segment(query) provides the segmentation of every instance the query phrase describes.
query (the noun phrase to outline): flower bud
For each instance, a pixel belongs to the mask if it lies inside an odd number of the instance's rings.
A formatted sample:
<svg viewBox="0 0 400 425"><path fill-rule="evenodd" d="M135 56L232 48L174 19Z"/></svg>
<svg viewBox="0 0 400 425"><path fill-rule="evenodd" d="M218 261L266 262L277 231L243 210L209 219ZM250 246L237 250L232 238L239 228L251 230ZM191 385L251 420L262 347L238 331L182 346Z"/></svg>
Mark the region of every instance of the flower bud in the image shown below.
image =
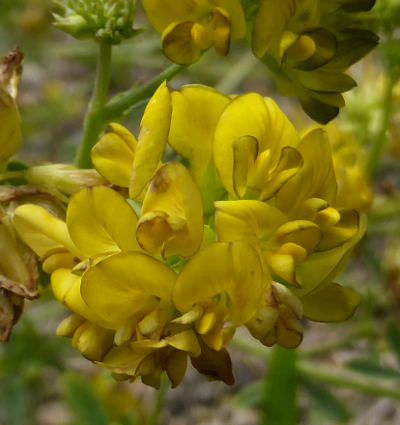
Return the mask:
<svg viewBox="0 0 400 425"><path fill-rule="evenodd" d="M139 32L133 29L134 20L136 11L136 0L61 0L56 3L59 9L59 14L54 14L55 21L54 25L61 30L79 39L93 38L99 41L105 41L114 44L118 44L124 40L133 37Z"/></svg>
<svg viewBox="0 0 400 425"><path fill-rule="evenodd" d="M60 192L64 194L70 195L86 187L91 187L105 184L106 182L95 169L78 169L71 165L59 164L52 164L50 165L36 166L32 167L27 170L22 172L23 176L27 179L29 183L41 187L47 188L50 190Z"/></svg>

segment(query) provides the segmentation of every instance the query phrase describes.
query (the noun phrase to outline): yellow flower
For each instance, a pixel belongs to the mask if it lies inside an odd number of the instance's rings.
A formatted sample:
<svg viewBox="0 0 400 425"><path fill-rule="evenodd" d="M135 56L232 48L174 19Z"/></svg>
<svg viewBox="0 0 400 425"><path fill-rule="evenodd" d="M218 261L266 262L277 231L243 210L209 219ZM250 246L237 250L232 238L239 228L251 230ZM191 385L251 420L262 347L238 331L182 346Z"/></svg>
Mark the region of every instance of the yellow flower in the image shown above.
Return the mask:
<svg viewBox="0 0 400 425"><path fill-rule="evenodd" d="M143 382L158 387L161 371L166 370L174 386L178 385L183 378L186 368L187 353L194 357L200 355L200 347L195 334L190 327L171 323L176 311L171 303L172 293L176 278L175 273L167 266L147 255L137 252L128 252L111 256L92 267L83 275L81 289L82 297L91 310L110 322L117 331L114 340L116 346L103 358L101 365L119 374L123 374L133 378L141 375Z"/></svg>
<svg viewBox="0 0 400 425"><path fill-rule="evenodd" d="M24 56L17 48L3 58L0 68L0 163L8 159L18 151L22 143L21 120L18 108L15 99L17 95L17 90L19 81L22 74L22 63Z"/></svg>
<svg viewBox="0 0 400 425"><path fill-rule="evenodd" d="M180 90L171 92L172 104L172 109L171 124L168 141L171 147L179 154L188 160L190 170L198 184L201 184L212 159L214 132L221 114L230 101L229 97L209 87L201 85L185 85Z"/></svg>
<svg viewBox="0 0 400 425"><path fill-rule="evenodd" d="M119 252L140 250L135 237L137 218L134 211L121 195L107 187L99 186L92 189L85 189L72 196L68 207L66 220L55 216L46 209L37 205L22 205L15 210L13 222L22 240L40 257L44 271L52 274L51 279L53 291L57 299L64 304L77 315L79 319L68 319L60 325L59 334L73 337L73 343L84 355L92 360L100 360L111 347L115 332L115 324L88 308L81 296L81 277L90 265ZM115 214L120 218L115 221Z"/></svg>
<svg viewBox="0 0 400 425"><path fill-rule="evenodd" d="M330 140L332 145L333 155L333 162L338 185L338 191L336 199L336 206L343 208L353 208L362 213L367 211L371 205L374 197L371 186L371 184L366 175L366 152L357 140L353 138L348 134L340 130L337 125L329 124L326 128Z"/></svg>
<svg viewBox="0 0 400 425"><path fill-rule="evenodd" d="M128 187L132 199L138 198L146 188L153 174L158 167L167 142L171 119L171 95L164 81L156 91L146 107L141 123L138 141L126 129L119 125L113 124L109 127L109 131L93 148L91 154L92 162L99 173L111 183L123 187Z"/></svg>
<svg viewBox="0 0 400 425"><path fill-rule="evenodd" d="M374 2L366 2L331 0L285 0L278 2L271 0L264 0L261 4L254 22L252 41L253 52L269 67L275 78L282 94L297 97L306 113L315 120L325 124L337 115L340 107L344 106L343 92L348 91L356 85L355 81L344 72L352 65L358 61L377 45L378 37L372 32L362 27L363 20L357 16L356 12L370 9Z"/></svg>
<svg viewBox="0 0 400 425"><path fill-rule="evenodd" d="M232 198L253 198L265 200L273 196L285 182L293 176L301 166L302 159L296 148L299 142L299 137L293 126L272 99L263 97L255 93L248 93L237 97L226 106L216 126L214 144L214 162L223 185Z"/></svg>
<svg viewBox="0 0 400 425"><path fill-rule="evenodd" d="M185 324L195 323L196 332L201 335L204 342L212 349L219 351L229 342L237 328L247 322L258 310L262 291L268 279L264 274L257 252L247 243L239 242L228 243L218 242L205 248L193 257L183 268L178 277L175 285L172 299L174 304L183 316L174 322Z"/></svg>
<svg viewBox="0 0 400 425"><path fill-rule="evenodd" d="M188 170L181 163L169 162L160 167L153 177L149 188L145 196L142 207L136 235L138 241L142 248L152 254L161 253L165 259L173 255L180 255L186 257L193 255L199 248L203 238L203 207L200 193Z"/></svg>
<svg viewBox="0 0 400 425"><path fill-rule="evenodd" d="M246 33L246 21L239 0L142 0L142 4L146 14L152 25L158 32L162 33L162 47L165 54L172 61L182 64L192 64L200 58L201 52L213 46L219 55L226 55L229 50L231 40L243 38Z"/></svg>

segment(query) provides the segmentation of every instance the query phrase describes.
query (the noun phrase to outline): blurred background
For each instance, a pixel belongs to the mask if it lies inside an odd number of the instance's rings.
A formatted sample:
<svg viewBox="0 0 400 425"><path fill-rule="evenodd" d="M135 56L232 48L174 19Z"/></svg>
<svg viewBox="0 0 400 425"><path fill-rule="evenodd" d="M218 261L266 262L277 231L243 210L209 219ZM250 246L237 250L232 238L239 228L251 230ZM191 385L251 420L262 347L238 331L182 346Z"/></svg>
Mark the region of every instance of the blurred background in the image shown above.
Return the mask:
<svg viewBox="0 0 400 425"><path fill-rule="evenodd" d="M357 177L348 193L355 196L369 216L368 231L339 280L362 295L362 304L354 318L342 324L328 325L307 322L304 342L299 349L300 385L298 396L298 424L311 425L400 425L400 71L400 43L399 39L400 9L397 0L379 0L371 14L371 25L377 29L381 38L380 47L351 70L359 86L346 95L347 106L341 110L339 119L328 126L334 148L338 177L352 169ZM127 384L114 382L110 374L91 364L72 348L70 340L54 336L56 328L67 312L54 298L43 275L41 298L27 305L24 315L15 328L10 342L0 346L0 425L152 425L158 408L156 392L140 383ZM52 4L50 0L0 0L0 54L4 55L17 45L25 54L24 71L18 98L23 123L24 145L17 158L31 165L53 162L71 162L80 140L84 115L93 87L97 50L94 41L78 41L52 27ZM236 383L231 388L221 383L210 383L190 370L179 388L168 393L159 424L176 425L250 425L258 423L262 407L261 393L262 379L266 370L265 351L244 346L239 340L231 349ZM229 56L221 60L211 50L196 64L173 80L169 87L176 88L188 83L208 84L228 94L255 91L273 97L298 128L305 129L313 124L294 99L281 97L267 70L251 53L244 42L234 44ZM139 10L135 27L147 29L141 35L116 47L114 52L111 94L148 81L169 66L159 47L159 35L150 27ZM367 167L371 162L370 152L377 140L384 140L384 151L376 173L368 173ZM121 122L136 134L143 108L135 108Z"/></svg>

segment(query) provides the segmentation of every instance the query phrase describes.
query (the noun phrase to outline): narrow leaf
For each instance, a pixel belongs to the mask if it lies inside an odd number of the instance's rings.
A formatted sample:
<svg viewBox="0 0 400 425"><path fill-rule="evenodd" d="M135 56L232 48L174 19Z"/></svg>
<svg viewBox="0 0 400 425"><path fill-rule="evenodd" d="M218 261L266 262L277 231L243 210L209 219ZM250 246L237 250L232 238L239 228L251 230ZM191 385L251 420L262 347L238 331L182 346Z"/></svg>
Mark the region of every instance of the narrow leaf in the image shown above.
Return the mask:
<svg viewBox="0 0 400 425"><path fill-rule="evenodd" d="M387 379L400 379L400 372L392 368L382 366L377 362L366 359L356 359L349 361L346 365L349 369L362 374L375 377Z"/></svg>
<svg viewBox="0 0 400 425"><path fill-rule="evenodd" d="M351 419L351 415L346 405L336 397L332 393L326 386L316 381L305 378L302 378L300 384L302 388L310 397L315 409L320 411L323 416L336 424L342 424L347 423Z"/></svg>

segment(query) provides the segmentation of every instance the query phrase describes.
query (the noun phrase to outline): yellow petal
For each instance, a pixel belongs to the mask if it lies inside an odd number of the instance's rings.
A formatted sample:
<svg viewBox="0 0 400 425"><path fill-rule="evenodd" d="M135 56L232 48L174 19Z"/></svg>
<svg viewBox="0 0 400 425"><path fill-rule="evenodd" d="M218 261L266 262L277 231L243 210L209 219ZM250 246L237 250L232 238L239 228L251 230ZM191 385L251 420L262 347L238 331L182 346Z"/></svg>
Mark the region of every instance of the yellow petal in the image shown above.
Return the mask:
<svg viewBox="0 0 400 425"><path fill-rule="evenodd" d="M159 299L170 300L176 277L175 273L165 265L151 257L140 253L132 252L118 254L107 258L88 270L83 276L81 289L82 297L90 308L102 317L118 325L122 325L137 312L153 301Z"/></svg>
<svg viewBox="0 0 400 425"><path fill-rule="evenodd" d="M48 256L42 260L42 268L45 273L50 274L54 271L60 268L64 268L71 269L75 266L75 259L73 254L63 251L65 252L56 252Z"/></svg>
<svg viewBox="0 0 400 425"><path fill-rule="evenodd" d="M165 341L171 346L179 350L187 352L190 356L197 357L201 354L201 348L196 335L193 330L189 329L189 330L178 333L165 338Z"/></svg>
<svg viewBox="0 0 400 425"><path fill-rule="evenodd" d="M40 257L44 255L49 251L55 248L64 247L76 256L81 256L69 235L66 223L52 215L47 209L33 204L25 204L17 208L14 213L13 222L16 229L22 240Z"/></svg>
<svg viewBox="0 0 400 425"><path fill-rule="evenodd" d="M110 124L107 132L95 146L91 149L91 158L94 165L98 172L111 183L123 187L129 187L137 141L130 132L119 124Z"/></svg>
<svg viewBox="0 0 400 425"><path fill-rule="evenodd" d="M230 101L228 97L207 86L197 85L189 85L183 87L178 91L172 92L172 111L171 126L169 136L169 142L176 152L189 160L190 165L190 169L198 183L206 171L211 158L214 133L220 115L225 107Z"/></svg>
<svg viewBox="0 0 400 425"><path fill-rule="evenodd" d="M231 196L236 197L233 185L234 154L233 145L238 138L251 136L258 141L258 156L249 176L249 186L263 189L268 176L278 165L282 148L286 146L295 146L298 142L297 132L273 100L268 98L264 98L257 93L250 93L243 95L237 96L223 111L216 128L214 146L214 159L217 170L224 186Z"/></svg>
<svg viewBox="0 0 400 425"><path fill-rule="evenodd" d="M314 223L310 221L302 220L295 220L288 222L284 223L276 232L274 236L274 242L279 245L284 244L291 242L296 244L306 249L310 254L319 243L321 239L321 232L318 226Z"/></svg>
<svg viewBox="0 0 400 425"><path fill-rule="evenodd" d="M106 328L112 328L108 320L104 320L97 314L89 308L83 300L80 292L81 286L81 277L74 274L68 269L57 269L51 276L51 284L55 297L72 311L77 314L94 323Z"/></svg>
<svg viewBox="0 0 400 425"><path fill-rule="evenodd" d="M303 166L300 171L283 186L277 195L277 205L281 210L289 212L293 218L306 200L310 198L320 198L332 204L335 200L337 188L336 180L332 160L332 156L330 144L325 132L321 129L315 129L306 134L298 148L304 160Z"/></svg>
<svg viewBox="0 0 400 425"><path fill-rule="evenodd" d="M293 292L298 296L303 297L318 287L320 287L332 281L342 270L355 245L356 245L365 233L367 221L365 216L360 216L359 228L357 234L343 244L335 248L326 251L316 252L309 256L307 260L298 265L296 272L303 285L302 289L293 288Z"/></svg>
<svg viewBox="0 0 400 425"><path fill-rule="evenodd" d="M219 8L215 8L212 13L211 18L211 25L214 30L214 46L216 51L219 55L224 56L228 54L230 46L231 23L229 15L224 9Z"/></svg>
<svg viewBox="0 0 400 425"><path fill-rule="evenodd" d="M279 226L286 222L286 217L277 209L263 202L252 200L242 200L240 201L219 201L215 203L216 210L215 217L216 227L219 240L224 241L246 240L254 245L258 245L258 243L268 242Z"/></svg>
<svg viewBox="0 0 400 425"><path fill-rule="evenodd" d="M273 253L265 252L263 257L271 272L273 274L283 279L288 283L292 284L296 286L301 286L301 282L299 282L295 272L296 270L296 264L295 260L292 255L287 254Z"/></svg>
<svg viewBox="0 0 400 425"><path fill-rule="evenodd" d="M137 369L142 361L149 353L138 353L132 350L128 344L121 346L112 348L103 359L101 362L97 362L95 363L107 369L119 374L125 374L131 376L135 376Z"/></svg>
<svg viewBox="0 0 400 425"><path fill-rule="evenodd" d="M359 214L354 210L340 210L340 219L336 225L325 228L322 232L322 239L319 244L317 248L318 251L322 251L334 248L344 243L349 240L357 234L359 226Z"/></svg>
<svg viewBox="0 0 400 425"><path fill-rule="evenodd" d="M196 22L191 29L191 36L195 44L200 50L204 50L210 48L213 43L213 30L209 25L205 26Z"/></svg>
<svg viewBox="0 0 400 425"><path fill-rule="evenodd" d="M225 243L221 242L210 245L195 256L185 265L177 279L173 295L173 302L181 312L188 312L196 303L206 302L217 295L226 293L230 300L230 307L234 324L240 325L247 321L255 312L258 308L264 282L261 265L258 255L251 246L243 242Z"/></svg>
<svg viewBox="0 0 400 425"><path fill-rule="evenodd" d="M67 219L68 229L72 239L79 248L86 256L91 257L101 254L123 251L134 250L140 250L135 237L135 233L137 224L137 218L135 212L122 196L110 188L100 186L90 189L85 189L74 195L69 202L67 213Z"/></svg>
<svg viewBox="0 0 400 425"><path fill-rule="evenodd" d="M254 165L258 151L258 144L256 138L249 136L244 136L235 140L233 144L234 161L233 168L233 187L237 196L240 198L244 197L246 192L249 172Z"/></svg>
<svg viewBox="0 0 400 425"><path fill-rule="evenodd" d="M279 56L279 46L280 38L288 23L293 16L296 10L296 0L282 0L278 3L274 0L264 0L261 5L258 11L253 28L252 45L254 53L257 57L262 58L267 53L274 55L277 57Z"/></svg>
<svg viewBox="0 0 400 425"><path fill-rule="evenodd" d="M281 187L299 171L303 164L303 158L297 149L288 146L281 149L280 158L278 164L272 172L271 177L265 182L265 186L261 190L259 197L260 200L268 200L278 192Z"/></svg>
<svg viewBox="0 0 400 425"><path fill-rule="evenodd" d="M349 288L344 287L336 283L330 283L318 291L301 298L303 304L304 314L309 320L324 322L333 322L344 321L353 315L360 302L360 297L356 292Z"/></svg>
<svg viewBox="0 0 400 425"><path fill-rule="evenodd" d="M86 320L83 317L76 314L71 314L59 324L56 331L56 335L59 336L72 337L77 328Z"/></svg>
<svg viewBox="0 0 400 425"><path fill-rule="evenodd" d="M83 356L92 361L98 361L102 359L107 352L111 349L112 345L114 332L100 327L90 322L86 328L80 333L74 345L76 346Z"/></svg>
<svg viewBox="0 0 400 425"><path fill-rule="evenodd" d="M159 164L167 142L170 126L172 109L170 92L164 81L158 88L149 102L146 108L141 122L137 148L134 160L133 169L130 184L130 195L132 199L137 198L148 183Z"/></svg>
<svg viewBox="0 0 400 425"><path fill-rule="evenodd" d="M142 247L152 253L161 252L164 258L177 254L184 256L191 256L198 250L203 238L203 214L202 199L199 191L188 170L180 163L170 162L163 165L154 175L142 206L142 217L138 223L137 238Z"/></svg>
<svg viewBox="0 0 400 425"><path fill-rule="evenodd" d="M186 21L182 22L174 22L165 29L162 35L162 48L165 55L172 61L179 64L186 65L192 64L198 61L201 56L201 47L205 47L204 46L196 44L196 26L195 22Z"/></svg>
<svg viewBox="0 0 400 425"><path fill-rule="evenodd" d="M252 136L258 143L258 152L261 152L261 145L265 132L265 128L270 125L269 116L263 97L255 93L249 93L235 98L224 110L219 120L215 131L214 152L214 160L218 173L225 188L233 196L235 196L233 185L234 154L233 147L235 140L245 136Z"/></svg>
<svg viewBox="0 0 400 425"><path fill-rule="evenodd" d="M143 0L142 3L143 8L150 22L158 32L162 32L171 22L180 21L195 21L212 11L212 7L209 0L187 0L183 1L171 0Z"/></svg>
<svg viewBox="0 0 400 425"><path fill-rule="evenodd" d="M239 39L245 37L247 29L246 21L242 7L239 0L214 0L213 2L217 6L225 11L229 17L231 24L231 36L232 40Z"/></svg>

